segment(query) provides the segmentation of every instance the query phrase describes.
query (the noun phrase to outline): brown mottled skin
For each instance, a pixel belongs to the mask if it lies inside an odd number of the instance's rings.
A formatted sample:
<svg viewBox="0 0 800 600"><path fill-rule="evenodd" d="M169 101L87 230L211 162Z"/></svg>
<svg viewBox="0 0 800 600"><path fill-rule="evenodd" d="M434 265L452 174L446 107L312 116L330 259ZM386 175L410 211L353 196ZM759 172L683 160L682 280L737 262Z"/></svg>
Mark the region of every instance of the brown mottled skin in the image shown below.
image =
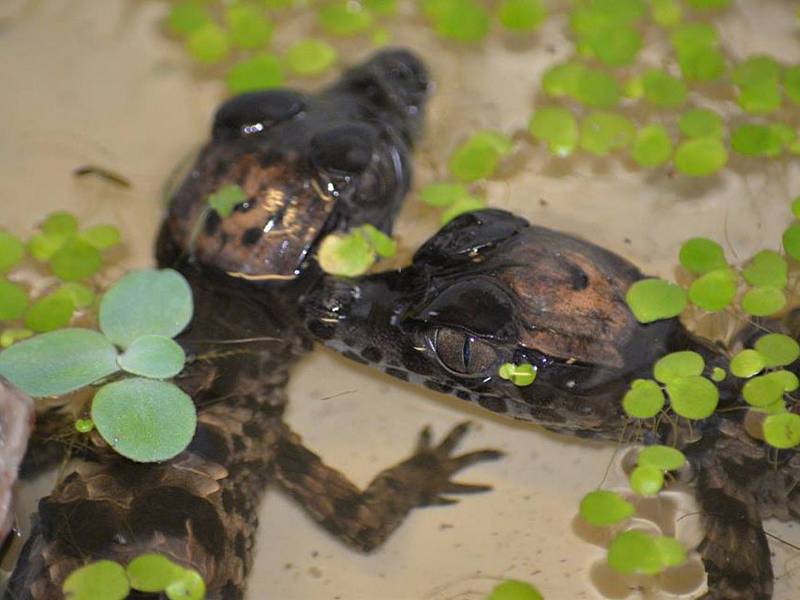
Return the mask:
<svg viewBox="0 0 800 600"><path fill-rule="evenodd" d="M769 463L767 447L746 434L742 420L746 410L734 377L720 384L720 405L713 417L691 425L679 418L674 428L667 419L646 421L643 427L632 427L621 406L622 397L634 378L650 378L653 362L668 352L691 349L705 356L707 377L715 366L727 367L727 358L691 336L676 318L643 325L636 321L623 301L626 289L644 276L628 261L586 241L535 225L502 210L485 210L457 217L419 249L409 267L350 281L329 277L307 302L307 327L315 336L352 359L381 368L386 373L477 404L495 413L538 423L555 432L620 441L638 432L646 443L673 443L687 454L694 474L694 488L703 512L705 538L699 548L708 573L709 591L704 598L718 600L767 600L772 597L773 573L762 518L800 519L800 452L793 450L777 453L777 467ZM498 367L506 362L535 364L538 376L531 386L518 387L498 376Z"/></svg>
<svg viewBox="0 0 800 600"><path fill-rule="evenodd" d="M99 443L38 507L34 528L17 565L5 598L46 600L62 598L61 583L72 570L90 561L107 558L124 563L143 552L159 552L197 570L207 584L207 599L241 599L252 563L259 501L265 484L273 481L289 492L314 519L347 544L365 552L379 546L414 507L452 502L447 495L483 491L489 488L450 482L451 475L470 464L500 456L489 449L453 457L452 451L467 429L459 425L437 446L425 430L411 458L380 473L365 490L359 490L342 474L323 463L282 420L290 366L312 347L301 321L303 298L319 283L321 273L311 257L321 235L369 222L388 232L409 183L409 150L419 128L427 89L426 70L410 52L390 49L347 71L333 86L313 97L286 90L246 94L224 104L217 113L212 137L172 201L158 240L158 264L179 269L192 285L195 303L193 322L178 338L190 360L176 381L196 402L199 423L190 447L173 459L161 464L136 464L119 457ZM239 185L248 197L224 219L207 209L206 196L231 182ZM258 598L268 597L269 590L257 590Z"/></svg>

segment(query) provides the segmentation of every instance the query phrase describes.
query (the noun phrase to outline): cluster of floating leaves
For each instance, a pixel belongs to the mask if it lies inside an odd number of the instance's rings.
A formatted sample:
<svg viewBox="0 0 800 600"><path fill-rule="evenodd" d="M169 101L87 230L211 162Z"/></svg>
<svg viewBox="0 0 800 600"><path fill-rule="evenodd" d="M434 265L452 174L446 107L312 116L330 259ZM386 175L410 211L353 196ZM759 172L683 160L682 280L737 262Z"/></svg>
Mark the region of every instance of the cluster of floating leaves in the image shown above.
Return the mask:
<svg viewBox="0 0 800 600"><path fill-rule="evenodd" d="M712 25L705 21L709 9L724 8L728 1L628 0L584 0L575 3L568 22L576 45L576 55L546 71L541 80L541 92L548 99L540 103L529 122L529 133L555 156L568 156L578 149L598 157L622 151L639 167L656 168L671 161L676 171L687 176L707 176L717 172L727 164L729 150L748 157L776 157L785 152L800 153L800 145L795 128L766 118L785 107L800 104L800 66L783 66L769 56L752 56L732 65L720 49L718 36ZM715 94L724 90L742 111L726 137L726 126L720 114L695 104L714 84ZM636 63L645 39L660 35L669 41L674 61L663 69ZM658 115L651 123L640 118L642 104Z"/></svg>
<svg viewBox="0 0 800 600"><path fill-rule="evenodd" d="M331 234L325 237L321 243L317 255L320 266L325 272L336 275L348 277L354 277L365 273L375 262L379 258L389 258L395 255L396 249L396 244L394 240L370 224L365 224L344 234Z"/></svg>
<svg viewBox="0 0 800 600"><path fill-rule="evenodd" d="M655 575L670 567L681 565L686 558L686 551L677 540L669 536L658 536L631 529L625 530L625 525L635 512L635 506L616 492L605 490L596 490L584 496L580 504L579 514L589 524L600 527L614 526L624 530L612 538L608 547L607 562L612 569L624 574ZM639 495L647 497L657 495L664 485L665 474L680 469L687 461L681 451L667 446L655 445L643 449L638 453L636 466L628 476L630 488Z"/></svg>
<svg viewBox="0 0 800 600"><path fill-rule="evenodd" d="M65 579L62 588L67 600L121 600L128 597L132 590L146 593L163 594L170 600L202 600L205 596L205 583L197 571L182 567L161 554L143 554L131 560L126 567L114 561L102 560L90 563L74 571Z"/></svg>
<svg viewBox="0 0 800 600"><path fill-rule="evenodd" d="M501 28L517 35L533 31L547 16L541 0L503 0L497 4L472 0L423 0L411 14L408 10L398 11L397 0L328 0L311 4L298 0L238 0L231 2L208 0L180 0L172 4L165 20L165 28L170 35L181 40L190 56L202 65L223 65L228 89L233 93L282 85L287 72L300 77L318 76L336 63L339 57L334 45L343 38L361 37L376 45L388 44L391 36L386 26L393 20L422 16L441 39L464 43L478 42L486 37L495 22ZM306 16L310 12L316 13L312 32L284 48L274 49L273 32L279 24Z"/></svg>
<svg viewBox="0 0 800 600"><path fill-rule="evenodd" d="M176 375L184 368L185 358L183 350L172 338L180 333L191 320L193 309L191 290L185 279L174 270L149 270L131 272L119 280L103 295L99 308L99 331L81 328L68 328L41 334L13 345L0 353L0 373L21 390L35 398L61 395L117 377L98 388L91 403L90 419L81 419L76 424L76 430L87 432L95 428L101 437L119 454L138 462L167 461L187 447L195 431L196 415L192 399L167 379ZM120 371L134 377L119 378Z"/></svg>
<svg viewBox="0 0 800 600"><path fill-rule="evenodd" d="M120 242L120 235L118 229L109 225L97 225L80 230L75 216L65 212L55 212L46 217L38 230L25 242L8 232L0 230L0 323L4 328L0 336L0 347L7 347L19 340L28 338L36 333L50 331L66 326L77 312L89 309L95 304L95 292L91 280L103 266L103 253ZM32 300L23 285L13 280L14 270L25 266L26 255L46 267L58 283L47 292Z"/></svg>
<svg viewBox="0 0 800 600"><path fill-rule="evenodd" d="M537 373L537 367L528 363L517 364L511 363L503 363L498 370L498 374L501 378L509 381L515 385L521 387L527 386L531 384L535 381Z"/></svg>
<svg viewBox="0 0 800 600"><path fill-rule="evenodd" d="M731 309L738 297L738 307L746 314L757 317L771 316L786 306L785 290L789 281L787 256L795 260L800 260L800 223L795 222L784 231L782 238L783 249L786 256L774 250L761 250L739 268L730 265L721 246L715 241L700 237L687 240L680 248L679 263L693 277L686 290L676 284L657 278L644 279L631 286L626 295L626 301L637 320L646 323L679 315L689 303L707 312L716 312ZM796 219L800 214L800 197L791 204Z"/></svg>

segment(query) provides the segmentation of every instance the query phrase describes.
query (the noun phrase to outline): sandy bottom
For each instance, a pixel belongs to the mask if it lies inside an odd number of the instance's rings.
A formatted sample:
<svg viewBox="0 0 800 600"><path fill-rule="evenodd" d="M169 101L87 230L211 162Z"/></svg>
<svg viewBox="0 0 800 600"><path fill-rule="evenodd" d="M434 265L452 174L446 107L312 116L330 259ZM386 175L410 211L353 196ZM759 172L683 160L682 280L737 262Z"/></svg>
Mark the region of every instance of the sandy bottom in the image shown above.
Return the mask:
<svg viewBox="0 0 800 600"><path fill-rule="evenodd" d="M326 461L365 485L376 472L408 455L420 427L431 423L438 435L466 417L478 426L465 442L465 448L496 447L509 454L503 461L473 467L459 479L493 484L493 492L465 499L457 505L416 511L381 550L367 557L348 550L317 527L288 498L271 489L263 503L257 561L249 599L445 600L482 598L498 579L510 577L533 581L550 600L600 598L589 578L604 553L572 525L580 497L599 484L615 450L610 446L566 440L533 427L504 422L443 397L383 378L320 349L299 365L290 387L289 422ZM176 164L204 140L213 109L225 94L219 83L199 78L188 69L182 51L159 34L158 21L166 8L161 3L132 0L3 0L0 4L0 224L15 232L28 232L47 211L69 207L87 224L110 221L124 228L129 266L150 265L152 240L162 207L162 185ZM523 142L504 180L485 185L491 205L509 208L539 224L579 234L624 255L651 272L671 277L679 242L696 234L724 240L730 256L744 258L766 245L775 245L789 219L788 200L800 191L797 169L787 163L741 164L710 181L688 183L663 171L644 174L620 166L577 160L563 165ZM397 31L397 41L407 40L430 61L438 88L430 110L428 135L419 155L418 185L445 173L441 158L469 131L484 126L511 132L523 129L533 104L535 84L542 70L568 52L562 19L552 19L525 48L501 38L490 41L483 52L453 52L421 32ZM718 24L724 41L735 40L742 53L769 52L788 62L800 60L791 2L738 2ZM776 540L773 544L778 600L800 596L800 555ZM436 229L435 215L412 199L398 226L402 242L409 251ZM85 163L104 165L129 177L134 186L127 191L93 179L75 180L70 171ZM800 527L770 523L770 531L800 546ZM606 591L613 597L655 597L639 590ZM295 35L288 25L278 32L278 45Z"/></svg>

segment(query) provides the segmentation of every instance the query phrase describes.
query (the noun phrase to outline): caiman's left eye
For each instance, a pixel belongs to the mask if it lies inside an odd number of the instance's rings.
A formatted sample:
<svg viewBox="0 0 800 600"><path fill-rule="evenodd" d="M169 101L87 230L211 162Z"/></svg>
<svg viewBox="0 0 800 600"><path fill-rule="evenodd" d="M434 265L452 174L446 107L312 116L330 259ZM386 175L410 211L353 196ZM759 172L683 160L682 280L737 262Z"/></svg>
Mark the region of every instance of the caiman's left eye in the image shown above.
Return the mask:
<svg viewBox="0 0 800 600"><path fill-rule="evenodd" d="M438 359L444 367L455 374L463 376L480 376L485 375L493 371L498 357L497 351L487 342L459 330L448 328L436 328L433 333L430 341Z"/></svg>

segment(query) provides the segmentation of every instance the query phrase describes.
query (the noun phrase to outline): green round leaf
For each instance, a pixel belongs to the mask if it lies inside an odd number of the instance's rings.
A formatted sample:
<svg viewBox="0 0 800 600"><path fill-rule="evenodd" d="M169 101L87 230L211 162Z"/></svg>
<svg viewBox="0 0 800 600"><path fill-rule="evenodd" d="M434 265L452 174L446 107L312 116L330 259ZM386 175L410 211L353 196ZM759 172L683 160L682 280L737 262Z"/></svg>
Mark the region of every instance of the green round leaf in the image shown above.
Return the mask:
<svg viewBox="0 0 800 600"><path fill-rule="evenodd" d="M97 392L92 402L91 417L99 433L108 444L120 454L136 462L157 462L170 459L185 449L193 437L196 426L196 412L191 398L176 386L167 382L141 378L131 378L107 384Z"/></svg>
<svg viewBox="0 0 800 600"><path fill-rule="evenodd" d="M535 587L525 582L513 580L506 580L494 587L487 598L484 600L543 600L542 596Z"/></svg>
<svg viewBox="0 0 800 600"><path fill-rule="evenodd" d="M645 99L660 108L675 108L684 103L687 93L686 85L680 80L675 78L660 70L649 70L643 74L642 78Z"/></svg>
<svg viewBox="0 0 800 600"><path fill-rule="evenodd" d="M712 371L711 378L714 382L723 382L726 377L726 371L720 367L714 367Z"/></svg>
<svg viewBox="0 0 800 600"><path fill-rule="evenodd" d="M395 255L396 251L396 242L390 237L372 225L368 223L357 229L367 240L377 255L383 258L389 258Z"/></svg>
<svg viewBox="0 0 800 600"><path fill-rule="evenodd" d="M722 310L731 304L736 294L737 288L736 272L729 268L722 268L706 273L691 283L688 292L689 300L695 305L704 310L711 312L716 312Z"/></svg>
<svg viewBox="0 0 800 600"><path fill-rule="evenodd" d="M79 238L99 250L104 250L120 243L121 235L119 229L110 225L96 225L85 230L80 233Z"/></svg>
<svg viewBox="0 0 800 600"><path fill-rule="evenodd" d="M169 584L164 591L169 600L203 600L205 597L205 584L200 575L194 570L189 569L183 571L183 575L178 579Z"/></svg>
<svg viewBox="0 0 800 600"><path fill-rule="evenodd" d="M736 354L732 359L730 365L730 369L731 373L740 378L749 378L754 376L761 372L765 366L765 360L761 353L752 349L744 349Z"/></svg>
<svg viewBox="0 0 800 600"><path fill-rule="evenodd" d="M94 302L95 296L94 292L88 287L82 284L75 282L66 282L59 287L54 294L67 297L72 303L75 308L85 308L89 306Z"/></svg>
<svg viewBox="0 0 800 600"><path fill-rule="evenodd" d="M754 286L770 286L782 289L786 286L788 266L784 258L776 252L769 250L763 250L753 256L742 271L743 278L750 284Z"/></svg>
<svg viewBox="0 0 800 600"><path fill-rule="evenodd" d="M793 215L796 219L800 219L800 196L793 198L791 206L791 210Z"/></svg>
<svg viewBox="0 0 800 600"><path fill-rule="evenodd" d="M273 31L272 23L266 17L255 5L240 3L225 8L224 16L230 39L236 46L247 49L254 49L265 46L270 41Z"/></svg>
<svg viewBox="0 0 800 600"><path fill-rule="evenodd" d="M210 17L203 7L201 2L197 0L185 0L172 5L166 21L167 28L173 33L179 35L184 35L190 33L211 21Z"/></svg>
<svg viewBox="0 0 800 600"><path fill-rule="evenodd" d="M658 320L675 317L681 313L687 302L686 292L680 287L661 279L651 278L638 281L628 289L625 299L635 318L642 323L647 323Z"/></svg>
<svg viewBox="0 0 800 600"><path fill-rule="evenodd" d="M275 55L262 53L236 63L231 67L226 76L226 82L228 89L231 93L237 94L245 92L277 87L283 83L283 74L279 60Z"/></svg>
<svg viewBox="0 0 800 600"><path fill-rule="evenodd" d="M692 273L700 275L719 269L725 268L728 266L723 249L719 244L707 238L698 237L689 239L682 244L679 253L679 260L681 265Z"/></svg>
<svg viewBox="0 0 800 600"><path fill-rule="evenodd" d="M322 40L308 39L297 41L290 46L286 52L285 59L286 63L290 70L298 74L307 76L320 74L329 68L336 60L337 54L334 48Z"/></svg>
<svg viewBox="0 0 800 600"><path fill-rule="evenodd" d="M621 533L614 538L609 545L607 558L609 566L613 569L624 574L639 574L652 575L660 572L663 568L662 560L659 550L651 536L640 531L632 530Z"/></svg>
<svg viewBox="0 0 800 600"><path fill-rule="evenodd" d="M20 240L14 236L4 231L0 231L0 273L5 273L20 262L24 254L24 247Z"/></svg>
<svg viewBox="0 0 800 600"><path fill-rule="evenodd" d="M425 186L420 189L420 196L423 201L430 206L435 207L443 207L451 205L460 199L468 195L467 189L463 184L443 183L433 183Z"/></svg>
<svg viewBox="0 0 800 600"><path fill-rule="evenodd" d="M778 82L780 78L780 68L777 63L773 58L766 56L752 56L738 64L734 67L731 73L731 79L735 85L742 86L748 86L758 84L765 81L774 82Z"/></svg>
<svg viewBox="0 0 800 600"><path fill-rule="evenodd" d="M578 125L577 121L569 110L559 107L545 107L536 111L529 121L528 130L535 139L547 144L550 153L562 157L570 155L577 145L579 136Z"/></svg>
<svg viewBox="0 0 800 600"><path fill-rule="evenodd" d="M718 37L716 32L711 26L706 23L698 22L690 22L676 28L672 33L670 38L673 46L680 55L680 53L711 48L718 44Z"/></svg>
<svg viewBox="0 0 800 600"><path fill-rule="evenodd" d="M682 134L687 137L692 138L710 137L721 138L724 132L724 126L721 117L713 111L704 109L694 109L685 112L681 115L678 122L678 126Z"/></svg>
<svg viewBox="0 0 800 600"><path fill-rule="evenodd" d="M546 11L540 0L503 0L499 8L498 14L501 24L506 28L512 31L529 31L534 29L542 22L546 15Z"/></svg>
<svg viewBox="0 0 800 600"><path fill-rule="evenodd" d="M21 287L6 280L0 279L0 321L7 320L14 320L19 318L24 314L28 304L28 300L27 295Z"/></svg>
<svg viewBox="0 0 800 600"><path fill-rule="evenodd" d="M357 3L343 2L333 2L320 8L317 14L320 26L326 34L336 36L350 36L362 33L370 27L373 20L370 12Z"/></svg>
<svg viewBox="0 0 800 600"><path fill-rule="evenodd" d="M687 0L687 3L693 8L700 10L705 10L723 8L728 6L731 0Z"/></svg>
<svg viewBox="0 0 800 600"><path fill-rule="evenodd" d="M699 138L685 141L678 146L674 157L674 164L679 173L690 176L708 176L720 170L727 163L727 152L724 145L720 140L712 138Z"/></svg>
<svg viewBox="0 0 800 600"><path fill-rule="evenodd" d="M94 422L90 419L77 419L74 424L74 429L80 433L87 433L91 432L94 428Z"/></svg>
<svg viewBox="0 0 800 600"><path fill-rule="evenodd" d="M356 232L352 232L346 235L332 234L325 237L319 247L318 254L319 264L325 272L340 276L353 277L363 274L375 263L376 255L374 250L365 237Z"/></svg>
<svg viewBox="0 0 800 600"><path fill-rule="evenodd" d="M68 600L122 600L128 596L130 589L123 567L114 561L106 560L101 560L76 569L63 581L62 590Z"/></svg>
<svg viewBox="0 0 800 600"><path fill-rule="evenodd" d="M67 237L61 234L52 234L38 233L31 236L28 242L28 252L37 260L41 262L47 262L55 253L66 241Z"/></svg>
<svg viewBox="0 0 800 600"><path fill-rule="evenodd" d="M14 345L0 353L0 374L26 393L34 397L62 395L90 384L117 371L116 350L104 336L95 331L75 328L56 331L36 336Z"/></svg>
<svg viewBox="0 0 800 600"><path fill-rule="evenodd" d="M75 307L70 297L56 292L43 297L34 302L26 312L24 322L26 327L37 332L46 332L61 328L67 325L71 318Z"/></svg>
<svg viewBox="0 0 800 600"><path fill-rule="evenodd" d="M749 405L760 408L769 406L781 400L784 393L784 384L782 378L769 377L765 374L751 379L742 387L742 396Z"/></svg>
<svg viewBox="0 0 800 600"><path fill-rule="evenodd" d="M784 249L790 256L796 260L800 260L800 224L795 223L785 230L782 237L782 242Z"/></svg>
<svg viewBox="0 0 800 600"><path fill-rule="evenodd" d="M485 208L485 203L479 198L471 196L467 196L458 200L447 208L442 214L440 220L442 225L446 224L453 219L462 214L469 212L471 212Z"/></svg>
<svg viewBox="0 0 800 600"><path fill-rule="evenodd" d="M632 123L624 117L612 112L598 111L589 114L581 123L580 136L580 144L582 149L595 155L602 156L614 150L624 148L632 142L636 132Z"/></svg>
<svg viewBox="0 0 800 600"><path fill-rule="evenodd" d="M738 153L747 156L762 156L771 157L779 155L781 153L783 146L782 140L775 130L766 125L747 124L736 127L731 134L731 148Z"/></svg>
<svg viewBox="0 0 800 600"><path fill-rule="evenodd" d="M586 494L580 502L579 514L589 524L597 526L606 526L621 522L633 515L634 511L633 505L622 498L619 494L610 491L598 490Z"/></svg>
<svg viewBox="0 0 800 600"><path fill-rule="evenodd" d="M555 97L561 97L566 96L576 98L578 95L579 86L581 78L588 69L581 63L574 61L568 61L563 63L555 65L545 72L541 80L541 86L543 90L547 95Z"/></svg>
<svg viewBox="0 0 800 600"><path fill-rule="evenodd" d="M703 357L698 353L691 351L680 351L668 354L659 359L653 366L653 372L655 379L662 383L666 384L677 379L686 377L697 376L703 372L705 365Z"/></svg>
<svg viewBox="0 0 800 600"><path fill-rule="evenodd" d="M489 15L485 8L473 0L437 0L426 3L431 7L426 12L433 21L434 29L440 37L460 42L470 43L482 40L488 32L490 24Z"/></svg>
<svg viewBox="0 0 800 600"><path fill-rule="evenodd" d="M629 481L631 488L638 494L644 496L652 496L657 494L662 489L664 482L664 476L663 471L651 466L638 466L630 473Z"/></svg>
<svg viewBox="0 0 800 600"><path fill-rule="evenodd" d="M725 59L718 49L711 47L704 47L687 50L678 53L678 63L683 78L689 82L709 82L719 79L725 70Z"/></svg>
<svg viewBox="0 0 800 600"><path fill-rule="evenodd" d="M652 124L639 129L636 134L631 151L631 155L634 161L641 166L646 167L655 167L665 163L669 160L672 154L672 141L665 127L659 124Z"/></svg>
<svg viewBox="0 0 800 600"><path fill-rule="evenodd" d="M755 343L754 347L756 351L764 357L765 367L770 368L786 366L797 360L800 355L800 344L792 338L786 335L776 333L772 333L760 337Z"/></svg>
<svg viewBox="0 0 800 600"><path fill-rule="evenodd" d="M611 108L617 104L622 93L619 85L613 77L603 72L587 68L581 71L578 78L576 94L575 99L585 105L594 108Z"/></svg>
<svg viewBox="0 0 800 600"><path fill-rule="evenodd" d="M671 471L679 469L685 464L686 458L681 451L671 447L662 445L655 445L644 448L640 451L637 457L637 464L641 466L648 466L665 471Z"/></svg>
<svg viewBox="0 0 800 600"><path fill-rule="evenodd" d="M77 233L78 227L77 219L71 213L59 211L49 214L42 223L40 227L45 234L56 235L68 235Z"/></svg>
<svg viewBox="0 0 800 600"><path fill-rule="evenodd" d="M455 149L448 162L448 169L454 177L463 181L469 182L488 177L493 173L500 158L511 150L511 140L493 131L482 131L477 133Z"/></svg>
<svg viewBox="0 0 800 600"><path fill-rule="evenodd" d="M753 316L769 316L779 311L785 305L786 301L784 293L778 288L767 286L758 286L752 288L745 293L741 301L741 306L744 311Z"/></svg>
<svg viewBox="0 0 800 600"><path fill-rule="evenodd" d="M133 589L144 592L155 593L165 590L169 584L183 576L184 569L163 555L151 553L139 555L128 564L126 570L127 576Z"/></svg>
<svg viewBox="0 0 800 600"><path fill-rule="evenodd" d="M117 361L120 368L130 373L156 379L166 379L178 374L182 370L185 363L185 354L182 348L170 338L157 335L145 335L136 339L123 354L118 357Z"/></svg>
<svg viewBox="0 0 800 600"><path fill-rule="evenodd" d="M660 412L663 407L665 400L662 390L655 381L647 379L637 379L632 383L630 388L623 398L623 408L626 414L634 418L644 419L651 418Z"/></svg>
<svg viewBox="0 0 800 600"><path fill-rule="evenodd" d="M642 40L640 34L632 27L624 26L599 29L589 37L589 45L595 57L606 65L613 67L621 67L631 65L642 46Z"/></svg>
<svg viewBox="0 0 800 600"><path fill-rule="evenodd" d="M742 109L747 112L753 114L768 114L775 111L780 107L782 98L779 84L775 81L762 81L757 83L748 85L741 88L737 98L737 102Z"/></svg>
<svg viewBox="0 0 800 600"><path fill-rule="evenodd" d="M159 270L147 269L128 273L110 288L102 298L99 311L99 327L113 343L126 348L138 338L149 334L173 337L180 333L190 322L193 310L192 294L188 282L177 272L170 269Z"/></svg>
<svg viewBox="0 0 800 600"><path fill-rule="evenodd" d="M672 567L681 565L686 559L686 552L683 546L674 538L667 536L655 536L653 540L656 546L656 549L660 557L661 564L665 567Z"/></svg>
<svg viewBox="0 0 800 600"><path fill-rule="evenodd" d="M667 384L667 393L670 398L672 408L675 413L685 418L695 420L705 419L711 415L717 407L719 395L717 387L709 380L701 376L692 376L674 379Z"/></svg>
<svg viewBox="0 0 800 600"><path fill-rule="evenodd" d="M88 278L95 274L100 268L102 264L102 258L98 250L93 246L78 238L73 238L66 241L50 258L50 268L55 276L65 281L75 281Z"/></svg>
<svg viewBox="0 0 800 600"><path fill-rule="evenodd" d="M781 413L767 416L763 423L763 427L764 439L772 446L781 449L791 448L800 444L800 415L792 413Z"/></svg>
<svg viewBox="0 0 800 600"><path fill-rule="evenodd" d="M662 27L672 27L680 23L682 16L682 9L680 3L676 0L650 0L651 19L657 24Z"/></svg>
<svg viewBox="0 0 800 600"><path fill-rule="evenodd" d="M225 184L207 197L207 204L222 218L227 218L232 212L235 206L243 202L248 198L240 186L236 184Z"/></svg>
<svg viewBox="0 0 800 600"><path fill-rule="evenodd" d="M219 26L212 22L209 22L192 31L188 36L186 42L187 51L196 61L206 64L214 64L226 57L229 51L229 44L227 35Z"/></svg>
<svg viewBox="0 0 800 600"><path fill-rule="evenodd" d="M778 370L772 371L764 375L765 377L779 382L784 392L790 392L794 391L800 387L800 381L794 373L786 370Z"/></svg>

